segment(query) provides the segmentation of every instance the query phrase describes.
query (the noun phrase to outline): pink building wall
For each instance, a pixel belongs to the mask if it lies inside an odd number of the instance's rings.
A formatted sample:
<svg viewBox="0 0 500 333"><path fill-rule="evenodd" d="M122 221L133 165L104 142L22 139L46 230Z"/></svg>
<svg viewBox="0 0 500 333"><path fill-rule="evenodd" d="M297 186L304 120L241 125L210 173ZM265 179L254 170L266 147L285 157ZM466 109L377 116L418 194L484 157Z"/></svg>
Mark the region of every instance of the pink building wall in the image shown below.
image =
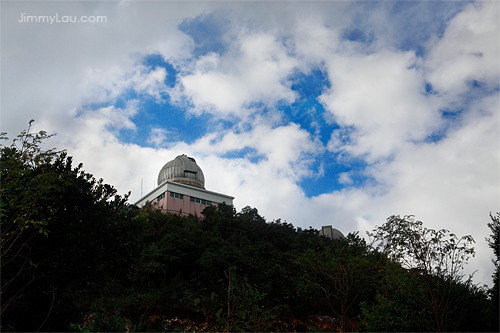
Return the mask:
<svg viewBox="0 0 500 333"><path fill-rule="evenodd" d="M183 199L173 197L170 195L170 191L166 191L164 198L160 199L157 203L159 208L168 212L175 213L183 215L187 215L191 214L201 216L201 212L208 206L203 204L195 202L192 202L189 195L183 195ZM218 204L213 201L211 205L217 208Z"/></svg>

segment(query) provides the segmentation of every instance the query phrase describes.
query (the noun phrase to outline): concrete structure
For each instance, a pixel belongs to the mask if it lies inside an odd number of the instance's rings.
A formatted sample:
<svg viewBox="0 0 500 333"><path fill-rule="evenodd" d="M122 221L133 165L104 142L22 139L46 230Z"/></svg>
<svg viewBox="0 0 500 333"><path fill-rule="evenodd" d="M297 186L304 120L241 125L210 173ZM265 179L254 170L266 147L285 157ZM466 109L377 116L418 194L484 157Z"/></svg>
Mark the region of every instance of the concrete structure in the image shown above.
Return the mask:
<svg viewBox="0 0 500 333"><path fill-rule="evenodd" d="M322 226L322 228L319 233L320 236L325 236L330 238L333 239L345 238L345 236L338 230L329 225L330 226Z"/></svg>
<svg viewBox="0 0 500 333"><path fill-rule="evenodd" d="M137 206L142 207L148 203L153 205L165 212L169 212L184 215L192 214L200 216L202 211L209 205L217 207L221 202L232 206L234 197L228 195L206 190L203 172L194 159L183 154L178 156L173 160L165 164L158 174L158 186L135 203Z"/></svg>

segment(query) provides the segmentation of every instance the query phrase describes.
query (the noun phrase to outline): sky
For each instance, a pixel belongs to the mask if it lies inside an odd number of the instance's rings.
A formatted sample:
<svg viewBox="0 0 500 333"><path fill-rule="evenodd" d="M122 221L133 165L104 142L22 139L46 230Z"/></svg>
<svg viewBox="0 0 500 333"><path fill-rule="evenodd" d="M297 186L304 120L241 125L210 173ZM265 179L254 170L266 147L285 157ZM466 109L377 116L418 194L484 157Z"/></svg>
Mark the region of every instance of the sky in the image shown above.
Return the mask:
<svg viewBox="0 0 500 333"><path fill-rule="evenodd" d="M487 245L489 214L500 211L499 3L495 1L317 1L155 1L149 2L109 1L71 2L49 1L1 1L1 98L0 129L12 138L26 128L30 119L35 119L34 129L56 134L46 146L64 149L88 172L116 187L120 194L130 193L131 204L154 188L160 167L181 153L194 157L204 173L206 189L234 196L235 209L252 206L269 221L280 219L302 228L330 225L344 233L358 232L361 237L392 215L413 215L429 229L447 229L459 236L473 235L477 255L470 260L463 273L475 272L474 282L491 285L493 251Z"/></svg>

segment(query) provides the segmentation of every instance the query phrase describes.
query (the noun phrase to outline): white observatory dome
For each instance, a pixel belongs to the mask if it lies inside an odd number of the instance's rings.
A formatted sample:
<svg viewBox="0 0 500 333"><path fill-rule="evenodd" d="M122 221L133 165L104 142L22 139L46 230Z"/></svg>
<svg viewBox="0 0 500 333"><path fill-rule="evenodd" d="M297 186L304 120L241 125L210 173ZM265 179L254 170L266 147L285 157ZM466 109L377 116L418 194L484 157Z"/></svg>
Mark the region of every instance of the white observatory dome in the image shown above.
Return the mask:
<svg viewBox="0 0 500 333"><path fill-rule="evenodd" d="M196 187L204 189L205 181L203 173L201 169L197 164L194 158L188 156L184 154L178 156L173 160L166 163L160 171L158 178L158 185L159 185L166 181L171 181Z"/></svg>
<svg viewBox="0 0 500 333"><path fill-rule="evenodd" d="M319 235L328 237L332 239L345 239L345 236L339 230L334 228L330 225L328 226L322 226L322 228L319 233Z"/></svg>

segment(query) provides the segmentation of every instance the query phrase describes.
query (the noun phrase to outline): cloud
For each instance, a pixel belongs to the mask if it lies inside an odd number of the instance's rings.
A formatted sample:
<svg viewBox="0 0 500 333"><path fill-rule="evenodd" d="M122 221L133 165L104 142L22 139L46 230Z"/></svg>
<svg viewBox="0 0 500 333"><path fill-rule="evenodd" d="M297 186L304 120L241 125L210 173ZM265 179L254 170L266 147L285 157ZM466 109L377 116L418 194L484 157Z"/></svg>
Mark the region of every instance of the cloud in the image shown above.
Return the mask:
<svg viewBox="0 0 500 333"><path fill-rule="evenodd" d="M272 107L281 100L291 103L295 100L295 94L290 88L287 79L297 65L297 61L288 55L285 47L276 40L273 35L262 33L246 33L242 32L239 40L232 45L230 50L223 55L211 53L196 60L194 73L179 76L182 86L182 93L192 104L194 113L208 112L223 116L231 114L241 116L254 106L262 103L266 107Z"/></svg>
<svg viewBox="0 0 500 333"><path fill-rule="evenodd" d="M189 37L176 29L184 17L198 14L205 9L206 5L202 3L195 8L191 6L174 6L173 3L164 5L163 10L157 10L162 4L101 2L90 3L80 2L65 3L61 2L2 2L2 96L9 96L2 99L2 130L16 133L25 128L27 121L31 118L40 118L41 111L45 116L56 118L67 111L85 104L102 103L119 95L128 84L134 83L136 88L156 94L159 90L149 85L141 86L139 80L148 78L154 82L153 74L160 75L160 71L148 75L136 65L141 56L155 50L167 59L183 58L190 55ZM99 24L65 24L19 23L20 12L29 15L51 15L67 13L74 15L105 15L108 22Z"/></svg>
<svg viewBox="0 0 500 333"><path fill-rule="evenodd" d="M259 164L262 168L268 168L275 173L279 173L282 177L286 177L293 181L297 181L302 177L309 174L309 170L308 166L317 152L321 150L321 145L307 132L294 123L278 126L273 126L268 123L266 118L256 117L251 124L251 129L246 131L236 131L232 130L228 131L222 135L214 133L206 136L202 138L191 146L201 152L217 153L220 157L227 153L244 149L248 147L254 149L257 156L264 156L265 159L260 161Z"/></svg>
<svg viewBox="0 0 500 333"><path fill-rule="evenodd" d="M230 26L231 22L228 18L230 12L226 10L217 9L210 13L204 13L199 15L194 18L186 18L179 26L179 30L187 34L192 37L195 46L192 53L195 58L210 53L221 53L225 51L227 47L227 37L225 34L232 31Z"/></svg>
<svg viewBox="0 0 500 333"><path fill-rule="evenodd" d="M353 181L348 172L344 172L339 174L339 181L341 184L345 184L348 185L353 184Z"/></svg>
<svg viewBox="0 0 500 333"><path fill-rule="evenodd" d="M131 79L132 84L135 90L140 93L146 93L150 95L155 97L158 102L161 102L161 94L166 92L167 88L164 82L167 74L165 68L157 68L147 73L142 72L144 71L136 71Z"/></svg>
<svg viewBox="0 0 500 333"><path fill-rule="evenodd" d="M324 56L326 55L335 54L338 50L341 38L339 37L340 32L336 29L327 27L318 16L307 16L303 19L298 21L294 33L294 50L300 59L310 66L314 66L323 63L325 60Z"/></svg>
<svg viewBox="0 0 500 333"><path fill-rule="evenodd" d="M147 142L152 144L156 147L160 147L161 146L166 142L168 141L168 135L170 133L166 130L162 128L153 128L151 131L150 137L148 138Z"/></svg>
<svg viewBox="0 0 500 333"><path fill-rule="evenodd" d="M498 2L476 2L468 6L450 22L443 37L439 39L435 39L426 61L426 76L437 92L446 96L450 100L464 93L469 89L467 85L470 81L476 80L489 86L498 89L499 85L499 60L500 56L498 39L499 29L499 22L498 18L499 8Z"/></svg>
<svg viewBox="0 0 500 333"><path fill-rule="evenodd" d="M499 120L498 111L499 99L497 95L474 104L465 118L461 127L451 131L445 139L436 143L425 143L409 146L398 154L394 160L374 167L371 171L380 183L389 185L388 190L376 199L367 204L369 212L377 212L379 221L387 214L414 214L428 226L435 229L446 228L459 235L471 234L477 242L475 246L478 253L478 260L490 258L491 253L483 239L490 232L486 226L489 211L497 211L500 198L498 187L500 183L498 168L500 164L498 153L499 149ZM479 281L489 281L490 270L481 270L477 277ZM476 268L469 268L467 272L472 273Z"/></svg>
<svg viewBox="0 0 500 333"><path fill-rule="evenodd" d="M329 147L332 151L340 150L345 151L354 156L366 156L367 160L371 162L389 156L401 147L404 142L423 140L439 126L438 111L433 99L424 95L424 83L422 74L418 67L419 60L415 57L413 52L394 52L386 50L367 55L358 55L354 56L346 55L332 56L327 61L328 75L331 81L332 88L321 95L320 99L327 110L333 114L336 122L344 128L350 128L348 142L340 141L338 136L344 129L340 129L332 138Z"/></svg>
<svg viewBox="0 0 500 333"><path fill-rule="evenodd" d="M141 65L131 65L127 68L110 67L112 68L98 68L90 69L82 75L83 81L80 86L84 92L87 92L85 100L90 104L93 103L113 102L131 89L140 94L146 94L155 98L158 103L162 103L162 95L167 93L168 89L164 81L167 75L166 69L160 67L150 70L146 67Z"/></svg>

